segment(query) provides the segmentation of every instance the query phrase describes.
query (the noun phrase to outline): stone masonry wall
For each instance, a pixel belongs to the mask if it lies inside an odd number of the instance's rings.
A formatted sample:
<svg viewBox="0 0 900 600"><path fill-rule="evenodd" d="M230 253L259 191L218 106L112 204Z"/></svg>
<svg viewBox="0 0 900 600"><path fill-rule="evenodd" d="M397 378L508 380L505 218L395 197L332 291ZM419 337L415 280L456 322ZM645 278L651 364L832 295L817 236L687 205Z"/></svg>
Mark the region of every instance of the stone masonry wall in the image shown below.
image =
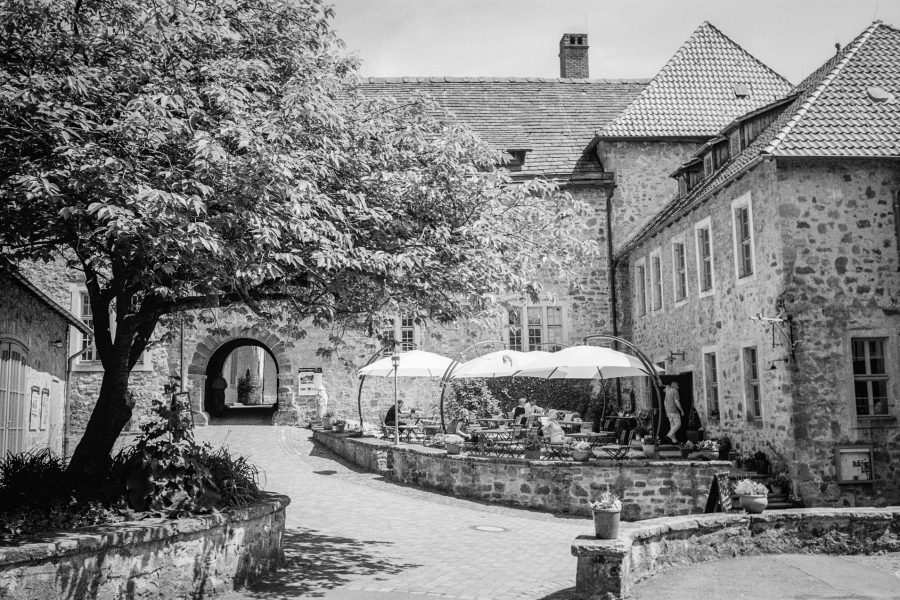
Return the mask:
<svg viewBox="0 0 900 600"><path fill-rule="evenodd" d="M719 461L675 462L639 460L616 461L604 460L579 463L568 461L536 461L464 455L450 456L443 450L421 447L394 447L389 442L368 438L350 438L345 435L316 431L313 438L350 461L371 470L375 466L396 481L451 493L460 496L549 511L590 515L588 503L604 491L613 490L623 498L623 520L635 520L703 512L714 473L728 467L728 463Z"/></svg>
<svg viewBox="0 0 900 600"><path fill-rule="evenodd" d="M21 406L23 433L21 450L25 451L37 448L48 447L61 454L64 419L66 360L66 346L68 322L50 309L32 293L12 279L0 278L0 340L11 340L24 346L27 355L25 374L25 398ZM46 388L49 392L46 408L50 413L42 421L40 413L41 394ZM38 388L36 414L32 415L32 388ZM53 343L62 341L62 346L58 348Z"/></svg>
<svg viewBox="0 0 900 600"><path fill-rule="evenodd" d="M174 520L156 519L85 528L58 536L42 535L13 547L0 548L0 597L11 600L26 600L98 598L110 599L215 598L241 587L263 573L274 570L283 559L284 510L290 500L286 497L269 494L260 503L215 514Z"/></svg>
<svg viewBox="0 0 900 600"><path fill-rule="evenodd" d="M803 497L816 497L817 503L847 505L900 504L900 306L900 264L898 260L898 237L892 203L900 190L900 165L895 161L844 161L778 161L780 200L777 210L782 223L783 267L789 278L786 309L797 319L798 359L792 417L796 444L797 477ZM889 402L888 417L867 419L856 417L850 342L853 337L884 339L885 343ZM873 444L875 484L852 485L835 483L834 448L836 444Z"/></svg>

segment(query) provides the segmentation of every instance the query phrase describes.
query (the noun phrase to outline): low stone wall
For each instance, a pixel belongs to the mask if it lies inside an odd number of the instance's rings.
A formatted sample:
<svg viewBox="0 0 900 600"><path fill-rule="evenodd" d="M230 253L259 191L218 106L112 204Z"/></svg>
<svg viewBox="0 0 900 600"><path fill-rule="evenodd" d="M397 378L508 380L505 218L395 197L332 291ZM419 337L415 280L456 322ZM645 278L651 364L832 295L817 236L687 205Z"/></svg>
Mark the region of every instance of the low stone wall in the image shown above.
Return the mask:
<svg viewBox="0 0 900 600"><path fill-rule="evenodd" d="M414 445L393 446L390 442L372 438L351 438L346 435L316 430L314 438L342 457L369 470L380 472L399 482L449 492L455 495L550 511L590 515L588 503L602 491L615 490L623 499L623 520L635 520L703 512L714 472L730 469L730 463L722 461L598 460L582 463L569 460L539 461L471 455L449 456L445 451Z"/></svg>
<svg viewBox="0 0 900 600"><path fill-rule="evenodd" d="M174 520L154 519L85 528L75 531L35 535L12 547L0 547L0 598L11 600L27 600L99 598L103 599L212 598L244 585L261 573L274 569L282 561L285 508L291 500L285 496L267 494L261 502L221 513Z"/></svg>
<svg viewBox="0 0 900 600"><path fill-rule="evenodd" d="M739 514L711 514L652 519L635 523L622 523L617 540L600 540L591 535L578 536L571 548L572 554L577 557L576 590L587 597L624 596L630 592L632 585L675 566L737 556L782 553L864 554L900 550L900 506L882 509L870 508L844 509L818 508L765 512L759 515Z"/></svg>

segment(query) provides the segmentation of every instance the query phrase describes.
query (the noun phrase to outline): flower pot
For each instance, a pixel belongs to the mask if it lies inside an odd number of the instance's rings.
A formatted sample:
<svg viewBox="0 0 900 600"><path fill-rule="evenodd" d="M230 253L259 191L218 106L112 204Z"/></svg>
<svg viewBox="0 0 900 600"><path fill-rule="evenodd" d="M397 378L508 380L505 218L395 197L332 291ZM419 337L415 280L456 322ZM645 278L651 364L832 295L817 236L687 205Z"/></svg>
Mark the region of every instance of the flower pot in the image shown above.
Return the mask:
<svg viewBox="0 0 900 600"><path fill-rule="evenodd" d="M735 459L731 461L734 469L742 469L743 465L743 463L739 460Z"/></svg>
<svg viewBox="0 0 900 600"><path fill-rule="evenodd" d="M651 459L656 458L657 450L655 445L651 444L642 444L642 450L647 458Z"/></svg>
<svg viewBox="0 0 900 600"><path fill-rule="evenodd" d="M745 509L748 513L755 514L763 513L768 504L767 495L740 495L740 501L741 507Z"/></svg>
<svg viewBox="0 0 900 600"><path fill-rule="evenodd" d="M680 450L681 454L681 457L686 459L689 458L693 451L694 450L686 449L682 449Z"/></svg>
<svg viewBox="0 0 900 600"><path fill-rule="evenodd" d="M332 426L335 433L343 433L345 429L345 424L337 424Z"/></svg>
<svg viewBox="0 0 900 600"><path fill-rule="evenodd" d="M617 539L618 533L621 510L612 511L596 510L593 513L596 537L600 539Z"/></svg>
<svg viewBox="0 0 900 600"><path fill-rule="evenodd" d="M703 460L717 460L719 455L717 451L702 451L698 453Z"/></svg>
<svg viewBox="0 0 900 600"><path fill-rule="evenodd" d="M571 453L573 460L580 461L588 461L592 456L592 452L589 450L572 450Z"/></svg>
<svg viewBox="0 0 900 600"><path fill-rule="evenodd" d="M327 416L322 418L322 425L324 430L332 430L333 427L332 422L332 418Z"/></svg>
<svg viewBox="0 0 900 600"><path fill-rule="evenodd" d="M461 444L453 443L445 443L446 450L448 455L459 455L461 451Z"/></svg>
<svg viewBox="0 0 900 600"><path fill-rule="evenodd" d="M538 449L528 449L524 450L524 456L526 460L540 460L541 456L541 451L538 447Z"/></svg>

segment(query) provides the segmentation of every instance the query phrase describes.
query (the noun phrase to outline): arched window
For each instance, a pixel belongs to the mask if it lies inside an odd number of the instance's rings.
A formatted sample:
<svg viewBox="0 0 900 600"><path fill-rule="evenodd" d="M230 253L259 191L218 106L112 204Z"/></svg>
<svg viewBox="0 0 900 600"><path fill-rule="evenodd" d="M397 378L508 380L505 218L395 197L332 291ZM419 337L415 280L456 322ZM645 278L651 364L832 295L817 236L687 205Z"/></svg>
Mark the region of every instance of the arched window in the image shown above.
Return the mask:
<svg viewBox="0 0 900 600"><path fill-rule="evenodd" d="M26 414L26 373L27 349L16 341L0 339L0 456L5 456L7 452L20 452L24 450L24 438Z"/></svg>

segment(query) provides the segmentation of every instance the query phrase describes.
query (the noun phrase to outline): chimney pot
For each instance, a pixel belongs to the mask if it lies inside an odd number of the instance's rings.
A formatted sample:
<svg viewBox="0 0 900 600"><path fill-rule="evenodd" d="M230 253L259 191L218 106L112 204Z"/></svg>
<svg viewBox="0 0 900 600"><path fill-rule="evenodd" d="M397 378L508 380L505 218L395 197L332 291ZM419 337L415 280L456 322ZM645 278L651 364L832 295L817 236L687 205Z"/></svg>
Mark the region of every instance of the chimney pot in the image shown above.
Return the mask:
<svg viewBox="0 0 900 600"><path fill-rule="evenodd" d="M559 42L560 78L589 78L588 53L588 38L586 33L565 33Z"/></svg>

